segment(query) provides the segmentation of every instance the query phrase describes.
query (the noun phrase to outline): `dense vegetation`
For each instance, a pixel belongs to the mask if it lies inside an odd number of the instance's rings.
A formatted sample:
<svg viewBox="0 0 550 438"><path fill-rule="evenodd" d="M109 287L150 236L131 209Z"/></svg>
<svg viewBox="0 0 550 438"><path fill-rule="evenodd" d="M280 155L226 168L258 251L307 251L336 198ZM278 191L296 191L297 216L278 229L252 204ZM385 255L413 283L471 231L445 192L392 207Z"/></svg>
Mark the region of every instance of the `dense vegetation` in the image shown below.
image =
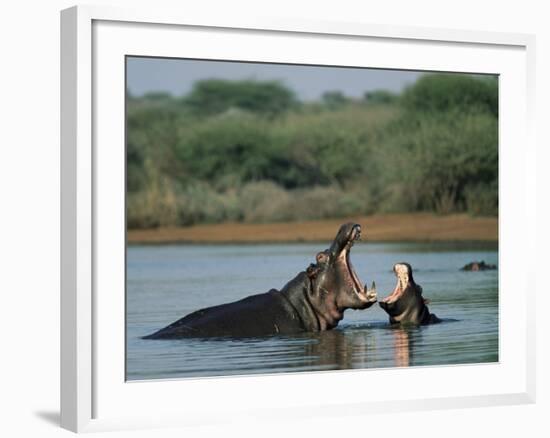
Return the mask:
<svg viewBox="0 0 550 438"><path fill-rule="evenodd" d="M383 90L366 93L363 99L351 99L336 91L327 91L318 102L303 103L283 84L275 82L209 80L198 82L187 96L179 97L158 93L137 97L128 96L127 115L127 153L128 227L138 228L226 221L262 222L328 218L383 212L433 211L441 214L466 211L474 215L496 215L498 210L498 86L495 77L482 78L465 75L433 74L423 76L399 96Z"/></svg>

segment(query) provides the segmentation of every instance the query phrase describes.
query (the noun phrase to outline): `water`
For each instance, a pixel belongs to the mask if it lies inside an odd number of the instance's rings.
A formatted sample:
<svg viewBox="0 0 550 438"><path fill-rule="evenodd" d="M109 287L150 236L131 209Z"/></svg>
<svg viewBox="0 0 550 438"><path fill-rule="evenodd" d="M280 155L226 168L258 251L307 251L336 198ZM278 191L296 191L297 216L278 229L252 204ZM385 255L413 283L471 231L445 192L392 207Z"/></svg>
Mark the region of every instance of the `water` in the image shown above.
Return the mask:
<svg viewBox="0 0 550 438"><path fill-rule="evenodd" d="M423 296L431 300L429 310L443 320L440 324L405 329L389 327L387 315L377 304L367 310L347 310L343 320L336 329L327 332L240 340L229 339L142 340L141 336L151 333L197 309L232 301L273 288L279 289L312 261L316 253L325 247L318 244L129 246L127 257L127 380L133 380L349 369L494 362L498 360L498 271L462 272L458 269L470 261L481 260L491 264L498 264L498 253L495 247L467 244L452 244L390 243L386 244L358 243L352 250L351 259L362 282L376 281L379 297L383 297L393 290L395 279L391 269L395 262L405 261L413 265L415 281L423 287Z"/></svg>

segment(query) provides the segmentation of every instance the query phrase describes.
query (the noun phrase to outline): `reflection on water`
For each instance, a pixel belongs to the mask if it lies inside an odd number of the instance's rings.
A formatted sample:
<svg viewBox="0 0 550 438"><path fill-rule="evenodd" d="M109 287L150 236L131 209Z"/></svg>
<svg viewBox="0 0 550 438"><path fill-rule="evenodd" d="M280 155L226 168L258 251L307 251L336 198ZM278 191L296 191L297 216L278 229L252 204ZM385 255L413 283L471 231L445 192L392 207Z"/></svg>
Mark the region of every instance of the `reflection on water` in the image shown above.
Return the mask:
<svg viewBox="0 0 550 438"><path fill-rule="evenodd" d="M411 352L409 335L406 330L401 328L398 328L393 331L394 339L395 362L396 366L401 367L410 366L410 354Z"/></svg>
<svg viewBox="0 0 550 438"><path fill-rule="evenodd" d="M483 259L488 263L497 263L497 252L491 248L476 247L471 250L461 247L414 244L401 245L395 244L367 244L354 247L352 258L358 272L364 281L376 280L380 295L389 292L394 286L394 277L390 270L396 261L409 261L415 269L415 280L424 287L424 295L432 300L429 309L443 319L443 323L421 327L394 328L387 323L387 316L377 305L365 311L348 310L338 328L329 332L242 339L223 338L215 339L145 340L139 338L196 309L234 300L275 287L279 288L309 263L320 246L308 244L293 245L223 246L162 246L128 247L127 317L127 376L128 380L327 370L490 362L498 361L498 273L494 271L471 273L458 271L467 261Z"/></svg>

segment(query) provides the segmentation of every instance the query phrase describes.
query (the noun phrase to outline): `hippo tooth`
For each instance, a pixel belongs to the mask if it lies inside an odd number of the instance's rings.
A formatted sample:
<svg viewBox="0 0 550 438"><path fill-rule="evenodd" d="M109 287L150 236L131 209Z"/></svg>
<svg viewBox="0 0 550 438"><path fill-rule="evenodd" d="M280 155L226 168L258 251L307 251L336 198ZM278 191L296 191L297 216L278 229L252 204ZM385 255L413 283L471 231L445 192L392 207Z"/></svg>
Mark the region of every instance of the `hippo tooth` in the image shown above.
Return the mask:
<svg viewBox="0 0 550 438"><path fill-rule="evenodd" d="M377 295L376 286L373 280L371 288L369 290L365 284L364 292L368 300L377 299Z"/></svg>
<svg viewBox="0 0 550 438"><path fill-rule="evenodd" d="M376 286L374 281L373 281L370 288L369 288L365 285L364 287L364 291L367 293L376 293Z"/></svg>

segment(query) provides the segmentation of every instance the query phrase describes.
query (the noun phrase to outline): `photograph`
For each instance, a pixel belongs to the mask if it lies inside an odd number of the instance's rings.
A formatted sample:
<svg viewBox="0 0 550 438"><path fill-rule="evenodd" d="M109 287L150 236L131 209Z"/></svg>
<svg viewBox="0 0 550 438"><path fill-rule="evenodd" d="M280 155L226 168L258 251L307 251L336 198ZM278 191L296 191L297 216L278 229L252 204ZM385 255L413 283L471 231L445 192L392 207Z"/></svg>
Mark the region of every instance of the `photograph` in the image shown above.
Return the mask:
<svg viewBox="0 0 550 438"><path fill-rule="evenodd" d="M130 381L471 364L499 363L499 75L458 72L418 71L331 65L281 64L242 61L125 56L126 289L125 294L126 381Z"/></svg>

